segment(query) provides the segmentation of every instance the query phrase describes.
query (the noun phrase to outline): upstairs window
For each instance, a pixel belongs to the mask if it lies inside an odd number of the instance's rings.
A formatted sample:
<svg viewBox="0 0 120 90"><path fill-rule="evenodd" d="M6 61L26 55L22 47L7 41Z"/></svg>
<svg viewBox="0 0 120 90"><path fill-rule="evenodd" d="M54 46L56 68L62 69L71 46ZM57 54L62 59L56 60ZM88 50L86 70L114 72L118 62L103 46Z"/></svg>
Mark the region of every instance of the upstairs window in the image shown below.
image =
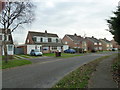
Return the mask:
<svg viewBox="0 0 120 90"><path fill-rule="evenodd" d="M2 40L2 35L0 35L0 40Z"/></svg>
<svg viewBox="0 0 120 90"><path fill-rule="evenodd" d="M40 37L37 37L37 42L40 42Z"/></svg>
<svg viewBox="0 0 120 90"><path fill-rule="evenodd" d="M56 38L52 38L52 42L56 42Z"/></svg>
<svg viewBox="0 0 120 90"><path fill-rule="evenodd" d="M58 39L56 39L57 44L58 43Z"/></svg>
<svg viewBox="0 0 120 90"><path fill-rule="evenodd" d="M43 42L43 38L41 38L40 41Z"/></svg>
<svg viewBox="0 0 120 90"><path fill-rule="evenodd" d="M48 38L44 37L44 42L48 42Z"/></svg>
<svg viewBox="0 0 120 90"><path fill-rule="evenodd" d="M33 37L33 41L36 42L37 41L36 37Z"/></svg>
<svg viewBox="0 0 120 90"><path fill-rule="evenodd" d="M94 45L97 45L97 43L94 43Z"/></svg>
<svg viewBox="0 0 120 90"><path fill-rule="evenodd" d="M52 42L51 38L48 38L48 42Z"/></svg>
<svg viewBox="0 0 120 90"><path fill-rule="evenodd" d="M99 43L99 45L102 45L102 43Z"/></svg>
<svg viewBox="0 0 120 90"><path fill-rule="evenodd" d="M67 40L66 42L65 40L65 44L68 44Z"/></svg>

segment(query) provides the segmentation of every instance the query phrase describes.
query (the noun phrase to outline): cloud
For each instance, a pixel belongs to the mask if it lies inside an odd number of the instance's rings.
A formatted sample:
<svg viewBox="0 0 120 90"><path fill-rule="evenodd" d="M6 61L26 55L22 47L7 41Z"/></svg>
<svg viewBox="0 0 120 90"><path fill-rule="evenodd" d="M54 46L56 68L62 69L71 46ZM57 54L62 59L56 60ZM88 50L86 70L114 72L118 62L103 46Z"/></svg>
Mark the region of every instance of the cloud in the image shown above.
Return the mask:
<svg viewBox="0 0 120 90"><path fill-rule="evenodd" d="M30 27L24 31L24 35L25 37L28 30L41 31L48 30L48 32L54 33L58 34L61 38L66 34L72 34L77 33L81 35L84 35L85 32L88 36L92 36L93 35L97 37L98 38L102 37L103 38L105 37L109 39L112 39L112 35L108 32L104 30L108 28L107 26L107 22L104 20L108 18L112 15L112 11L115 10L119 0L42 0L38 1L38 0L37 1L33 3L37 6L35 13L36 13L36 19ZM22 40L25 41L25 40L26 39ZM17 35L16 36L17 38Z"/></svg>

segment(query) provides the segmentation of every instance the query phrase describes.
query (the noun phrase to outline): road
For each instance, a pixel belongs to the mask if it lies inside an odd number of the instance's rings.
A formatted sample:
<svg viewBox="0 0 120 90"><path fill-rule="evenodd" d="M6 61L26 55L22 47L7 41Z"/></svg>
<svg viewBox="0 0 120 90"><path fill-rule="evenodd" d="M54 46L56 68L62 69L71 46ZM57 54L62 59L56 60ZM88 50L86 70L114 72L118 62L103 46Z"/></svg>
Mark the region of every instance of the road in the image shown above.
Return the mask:
<svg viewBox="0 0 120 90"><path fill-rule="evenodd" d="M89 62L93 60L102 56L109 55L112 53L104 53L102 54L89 54L84 56L80 56L69 58L56 58L45 60L41 62L41 61L35 64L29 65L27 65L10 69L3 70L2 73L2 84L3 88L49 88L51 87L62 78L67 74L84 64Z"/></svg>

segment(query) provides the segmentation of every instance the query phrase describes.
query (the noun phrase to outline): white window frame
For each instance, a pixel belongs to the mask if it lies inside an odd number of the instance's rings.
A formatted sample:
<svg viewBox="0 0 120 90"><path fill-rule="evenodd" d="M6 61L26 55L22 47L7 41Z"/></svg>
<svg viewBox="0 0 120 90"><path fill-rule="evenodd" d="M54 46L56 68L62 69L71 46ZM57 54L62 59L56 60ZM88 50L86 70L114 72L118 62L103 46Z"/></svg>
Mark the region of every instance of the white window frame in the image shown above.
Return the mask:
<svg viewBox="0 0 120 90"><path fill-rule="evenodd" d="M43 37L43 42L48 42L48 37Z"/></svg>
<svg viewBox="0 0 120 90"><path fill-rule="evenodd" d="M99 45L102 45L102 43L99 43Z"/></svg>
<svg viewBox="0 0 120 90"><path fill-rule="evenodd" d="M52 38L52 42L56 43L56 39L58 38Z"/></svg>
<svg viewBox="0 0 120 90"><path fill-rule="evenodd" d="M41 40L41 38L39 37L35 37L38 39L35 41L40 42Z"/></svg>
<svg viewBox="0 0 120 90"><path fill-rule="evenodd" d="M94 44L95 45L97 45L96 41Z"/></svg>
<svg viewBox="0 0 120 90"><path fill-rule="evenodd" d="M68 44L67 40L66 42L65 40L65 44Z"/></svg>

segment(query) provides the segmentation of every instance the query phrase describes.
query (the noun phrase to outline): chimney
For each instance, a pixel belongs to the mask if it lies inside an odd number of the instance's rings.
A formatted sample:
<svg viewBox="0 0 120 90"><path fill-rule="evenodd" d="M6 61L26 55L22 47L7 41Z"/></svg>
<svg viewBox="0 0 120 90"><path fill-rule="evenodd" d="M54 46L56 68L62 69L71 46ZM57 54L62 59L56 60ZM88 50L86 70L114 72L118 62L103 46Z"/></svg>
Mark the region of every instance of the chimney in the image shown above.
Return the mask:
<svg viewBox="0 0 120 90"><path fill-rule="evenodd" d="M77 36L76 32L74 35L75 36Z"/></svg>
<svg viewBox="0 0 120 90"><path fill-rule="evenodd" d="M94 36L91 37L94 38Z"/></svg>
<svg viewBox="0 0 120 90"><path fill-rule="evenodd" d="M46 35L47 34L47 30L45 30Z"/></svg>
<svg viewBox="0 0 120 90"><path fill-rule="evenodd" d="M105 37L104 40L107 40Z"/></svg>

